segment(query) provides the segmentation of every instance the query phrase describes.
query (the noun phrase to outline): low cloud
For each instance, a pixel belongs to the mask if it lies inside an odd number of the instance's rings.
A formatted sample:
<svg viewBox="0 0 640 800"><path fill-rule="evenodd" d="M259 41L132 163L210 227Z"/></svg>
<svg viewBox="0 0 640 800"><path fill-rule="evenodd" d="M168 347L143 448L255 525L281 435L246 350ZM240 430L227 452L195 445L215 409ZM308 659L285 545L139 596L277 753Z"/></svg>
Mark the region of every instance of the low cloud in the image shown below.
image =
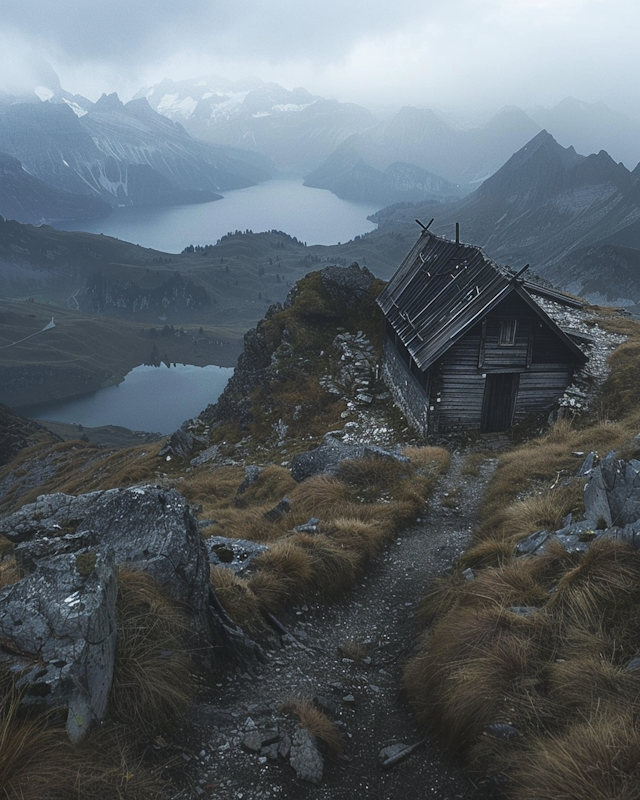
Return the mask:
<svg viewBox="0 0 640 800"><path fill-rule="evenodd" d="M0 70L4 83L28 82L34 73L23 56L27 47L49 59L60 73L66 89L94 96L116 89L125 95L164 76L183 78L217 71L235 78L250 72L288 86L303 85L317 93L361 102L406 103L447 106L552 103L569 94L588 100L612 100L620 106L628 105L638 88L633 68L640 9L629 0L495 0L409 0L393 6L389 0L327 0L302 3L298 0L180 0L113 0L59 1L23 0L3 8L4 60L10 66Z"/></svg>

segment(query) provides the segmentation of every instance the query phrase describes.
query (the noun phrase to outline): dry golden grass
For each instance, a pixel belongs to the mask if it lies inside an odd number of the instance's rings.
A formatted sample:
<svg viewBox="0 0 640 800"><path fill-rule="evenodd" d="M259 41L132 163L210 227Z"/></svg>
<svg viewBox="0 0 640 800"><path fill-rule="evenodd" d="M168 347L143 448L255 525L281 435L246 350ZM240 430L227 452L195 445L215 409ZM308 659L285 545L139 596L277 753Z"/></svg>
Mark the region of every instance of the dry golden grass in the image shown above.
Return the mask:
<svg viewBox="0 0 640 800"><path fill-rule="evenodd" d="M582 625L597 612L598 622L605 625L615 625L621 616L626 616L631 608L640 604L640 554L629 545L605 538L596 540L576 566L564 573L558 583L549 606L562 626Z"/></svg>
<svg viewBox="0 0 640 800"><path fill-rule="evenodd" d="M236 505L243 507L254 505L270 504L272 506L278 503L283 497L287 495L297 486L288 469L279 466L271 465L262 470L258 477L236 501Z"/></svg>
<svg viewBox="0 0 640 800"><path fill-rule="evenodd" d="M410 474L409 464L395 459L370 456L359 459L345 459L340 463L337 473L337 478L358 492L362 499L375 502L381 495L386 496L397 493L399 482L407 480Z"/></svg>
<svg viewBox="0 0 640 800"><path fill-rule="evenodd" d="M371 559L377 556L389 535L389 528L378 521L365 521L357 518L343 517L337 517L332 520L330 527L329 534L333 540L343 547L361 553L363 559Z"/></svg>
<svg viewBox="0 0 640 800"><path fill-rule="evenodd" d="M255 559L254 564L257 572L248 579L248 586L267 610L274 612L280 609L284 603L299 601L310 593L313 583L312 559L310 554L289 538L285 538L273 543L268 550Z"/></svg>
<svg viewBox="0 0 640 800"><path fill-rule="evenodd" d="M296 486L289 495L293 512L296 516L296 520L314 516L324 520L329 516L342 516L341 509L349 506L350 494L348 486L338 479L328 475L318 475L310 478Z"/></svg>
<svg viewBox="0 0 640 800"><path fill-rule="evenodd" d="M610 359L611 371L602 389L600 400L603 411L612 419L618 419L630 415L634 417L638 414L638 400L640 389L640 378L638 367L640 360L640 339L634 325L628 332L629 340L625 343L618 347Z"/></svg>
<svg viewBox="0 0 640 800"><path fill-rule="evenodd" d="M490 536L495 539L502 538L512 546L533 532L544 529L554 531L562 527L562 522L568 513L579 514L583 507L583 493L584 481L574 480L568 486L560 485L552 490L548 489L515 501L495 511L487 517L475 538L481 541Z"/></svg>
<svg viewBox="0 0 640 800"><path fill-rule="evenodd" d="M234 621L254 635L261 635L265 629L265 622L260 607L259 599L251 589L247 580L237 576L229 569L213 566L210 570L211 582L218 598L225 610Z"/></svg>
<svg viewBox="0 0 640 800"><path fill-rule="evenodd" d="M535 558L522 558L494 569L483 569L474 579L467 581L459 587L458 596L459 607L488 608L503 609L515 606L540 607L549 600L549 591L539 584L536 572L538 566Z"/></svg>
<svg viewBox="0 0 640 800"><path fill-rule="evenodd" d="M0 588L18 582L22 577L18 568L14 556L9 556L0 561Z"/></svg>
<svg viewBox="0 0 640 800"><path fill-rule="evenodd" d="M228 578L215 578L226 582L221 587L222 592L232 593L240 607L229 614L237 620L257 617L261 609L273 612L312 595L332 599L351 589L370 560L378 555L385 542L420 512L439 475L449 464L449 454L440 448L412 448L415 464L375 457L342 462L337 477L326 475L314 476L298 484L292 484L287 472L279 467L266 468L242 498L242 507L221 506L214 511L216 522L202 534L221 535L267 543L270 549L254 561L251 574L242 584L248 592L241 596L239 588ZM264 516L282 496L284 489L290 501L290 511L274 523ZM319 520L318 532L311 534L294 530L314 516ZM249 612L246 605L255 601L258 607ZM228 596L227 601L230 608L233 602Z"/></svg>
<svg viewBox="0 0 640 800"><path fill-rule="evenodd" d="M51 726L51 715L26 715L20 707L20 694L11 681L4 677L0 702L0 789L2 796L8 798L19 797L30 784L36 784L33 788L36 797L42 797L48 783L55 781L58 771L54 757L59 747L67 739L65 730Z"/></svg>
<svg viewBox="0 0 640 800"><path fill-rule="evenodd" d="M459 562L462 569L470 568L473 570L488 567L499 567L510 561L513 557L514 553L514 547L511 541L498 533L498 534L486 536L476 544L464 553Z"/></svg>
<svg viewBox="0 0 640 800"><path fill-rule="evenodd" d="M549 667L547 673L547 683L549 690L549 698L554 705L556 714L559 718L583 719L588 717L594 708L605 706L609 707L630 708L640 712L640 670L624 670L596 651L591 649L582 655L575 655L568 658L555 660Z"/></svg>
<svg viewBox="0 0 640 800"><path fill-rule="evenodd" d="M612 710L605 707L596 710L587 718L560 732L540 736L518 755L511 772L511 786L507 795L514 800L616 800L636 800L640 783L640 731L633 711L616 708Z"/></svg>
<svg viewBox="0 0 640 800"><path fill-rule="evenodd" d="M237 488L244 479L244 471L239 467L221 467L213 470L204 468L189 474L189 478L179 488L190 503L200 503L203 508L202 516L206 518L216 516L216 512L220 509L228 508L233 506Z"/></svg>
<svg viewBox="0 0 640 800"><path fill-rule="evenodd" d="M311 584L315 592L326 599L334 599L353 587L362 564L363 560L361 553L344 547L330 537L322 534L310 534L295 532L288 541L305 553L309 559L311 571Z"/></svg>
<svg viewBox="0 0 640 800"><path fill-rule="evenodd" d="M449 451L443 448L430 446L418 447L411 446L403 449L402 454L410 460L411 466L419 475L424 475L430 477L437 477L447 472L451 463L451 455Z"/></svg>
<svg viewBox="0 0 640 800"><path fill-rule="evenodd" d="M77 746L72 745L55 712L45 713L25 709L20 706L20 694L11 680L3 676L0 699L0 797L4 800L101 800L161 800L166 796L156 771L148 769L123 732L113 727L91 733L86 741Z"/></svg>
<svg viewBox="0 0 640 800"><path fill-rule="evenodd" d="M602 422L583 429L576 428L563 419L554 425L546 435L508 452L500 457L496 471L488 487L483 508L483 532L494 528L493 517L500 514L520 493L533 490L544 490L558 479L559 474L574 475L580 462L572 453L592 450L604 454L625 444L632 435L630 427L625 423Z"/></svg>
<svg viewBox="0 0 640 800"><path fill-rule="evenodd" d="M280 708L281 712L292 714L298 718L300 727L307 730L320 742L324 745L331 755L341 755L344 748L344 738L339 728L324 713L313 706L308 700L300 699L292 699L284 703Z"/></svg>
<svg viewBox="0 0 640 800"><path fill-rule="evenodd" d="M112 711L126 726L139 735L147 737L180 720L194 695L194 665L187 653L185 643L188 625L183 613L167 598L162 594L152 577L145 573L120 569L117 608L118 637L113 682L110 701Z"/></svg>
<svg viewBox="0 0 640 800"><path fill-rule="evenodd" d="M260 507L254 507L246 509L228 508L215 512L216 524L203 530L204 537L209 535L222 536L229 538L239 538L264 543L271 542L281 537L289 526L289 520L286 516L280 521L275 523L265 517L265 513L272 508L274 504L266 504Z"/></svg>
<svg viewBox="0 0 640 800"><path fill-rule="evenodd" d="M468 747L482 732L486 724L509 723L523 727L537 725L543 704L540 699L543 671L550 658L544 643L548 625L544 616L523 617L499 608L455 607L444 616L441 623L425 641L422 652L407 664L403 681L419 720L423 724L437 727L447 746L457 750Z"/></svg>

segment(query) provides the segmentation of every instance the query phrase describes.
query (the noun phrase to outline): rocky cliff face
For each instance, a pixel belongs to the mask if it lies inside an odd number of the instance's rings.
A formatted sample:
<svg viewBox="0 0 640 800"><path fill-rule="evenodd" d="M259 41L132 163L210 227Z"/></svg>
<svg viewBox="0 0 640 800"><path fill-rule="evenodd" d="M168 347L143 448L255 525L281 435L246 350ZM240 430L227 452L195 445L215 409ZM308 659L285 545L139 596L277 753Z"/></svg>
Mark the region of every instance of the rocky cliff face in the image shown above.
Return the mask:
<svg viewBox="0 0 640 800"><path fill-rule="evenodd" d="M8 463L23 450L39 443L60 441L59 438L38 424L21 416L5 405L0 404L0 468Z"/></svg>
<svg viewBox="0 0 640 800"><path fill-rule="evenodd" d="M0 152L0 214L6 218L14 219L20 222L38 224L43 222L76 219L89 219L110 214L110 206L102 200L59 189L28 173L17 159Z"/></svg>

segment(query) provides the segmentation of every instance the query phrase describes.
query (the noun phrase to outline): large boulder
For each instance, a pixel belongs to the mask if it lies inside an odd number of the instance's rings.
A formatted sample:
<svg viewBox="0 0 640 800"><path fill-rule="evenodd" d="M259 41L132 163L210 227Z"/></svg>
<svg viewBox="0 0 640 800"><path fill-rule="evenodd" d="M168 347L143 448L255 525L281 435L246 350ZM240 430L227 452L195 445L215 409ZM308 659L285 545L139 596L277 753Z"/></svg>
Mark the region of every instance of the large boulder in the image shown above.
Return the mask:
<svg viewBox="0 0 640 800"><path fill-rule="evenodd" d="M199 533L198 526L184 498L177 491L144 486L93 492L78 497L59 493L45 496L0 520L0 532L15 544L16 561L26 577L0 592L0 658L16 671L20 671L29 696L39 696L56 705L69 706L68 730L73 739L79 739L93 719L101 719L105 712L115 645L115 600L118 564L150 574L167 596L181 605L190 615L193 651L210 668L231 656L246 660L261 655L259 650L224 613L209 580L209 556Z"/></svg>
<svg viewBox="0 0 640 800"><path fill-rule="evenodd" d="M335 475L340 467L341 462L347 459L356 459L370 457L396 461L408 466L409 459L397 453L372 445L344 443L335 437L331 432L324 436L322 443L318 447L295 456L292 460L290 470L292 476L298 483L314 475L323 474Z"/></svg>
<svg viewBox="0 0 640 800"><path fill-rule="evenodd" d="M640 461L634 459L626 461L610 456L601 461L599 465L593 469L590 480L585 490L585 508L586 516L602 526L606 523L607 527L616 526L623 527L633 523L640 519Z"/></svg>
<svg viewBox="0 0 640 800"><path fill-rule="evenodd" d="M94 721L102 719L105 714L112 680L116 641L115 609L117 589L117 570L111 553L96 553L85 549L79 553L56 555L41 564L38 569L17 583L0 590L0 660L19 676L17 687L24 688L23 703L40 703L68 709L66 727L72 741L79 741Z"/></svg>

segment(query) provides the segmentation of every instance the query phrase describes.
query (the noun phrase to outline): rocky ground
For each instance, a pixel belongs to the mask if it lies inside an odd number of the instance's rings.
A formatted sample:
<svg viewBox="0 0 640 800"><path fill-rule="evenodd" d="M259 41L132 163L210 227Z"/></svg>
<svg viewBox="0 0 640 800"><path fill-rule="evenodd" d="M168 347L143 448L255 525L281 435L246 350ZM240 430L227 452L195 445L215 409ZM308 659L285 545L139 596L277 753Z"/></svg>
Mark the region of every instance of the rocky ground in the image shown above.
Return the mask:
<svg viewBox="0 0 640 800"><path fill-rule="evenodd" d="M271 798L373 798L429 797L440 800L475 799L486 796L487 788L475 785L415 724L400 691L401 671L416 639L416 607L429 581L444 571L462 553L477 518L484 487L495 465L495 458L485 459L476 478L462 473L468 450L455 451L450 472L441 482L422 517L389 546L377 565L341 603L330 606L308 604L291 610L279 620L289 633L267 651L265 663L220 679L212 699L197 706L189 722L188 747L182 757L188 762L186 781L173 800L202 797L214 800L267 800ZM314 754L299 766L306 742L297 729L296 719L279 708L292 698L311 700L341 727L345 742L344 756L319 758ZM382 769L381 760L397 752L386 748L418 744L417 750L390 768ZM308 770L307 779L297 777L292 761L299 773Z"/></svg>

